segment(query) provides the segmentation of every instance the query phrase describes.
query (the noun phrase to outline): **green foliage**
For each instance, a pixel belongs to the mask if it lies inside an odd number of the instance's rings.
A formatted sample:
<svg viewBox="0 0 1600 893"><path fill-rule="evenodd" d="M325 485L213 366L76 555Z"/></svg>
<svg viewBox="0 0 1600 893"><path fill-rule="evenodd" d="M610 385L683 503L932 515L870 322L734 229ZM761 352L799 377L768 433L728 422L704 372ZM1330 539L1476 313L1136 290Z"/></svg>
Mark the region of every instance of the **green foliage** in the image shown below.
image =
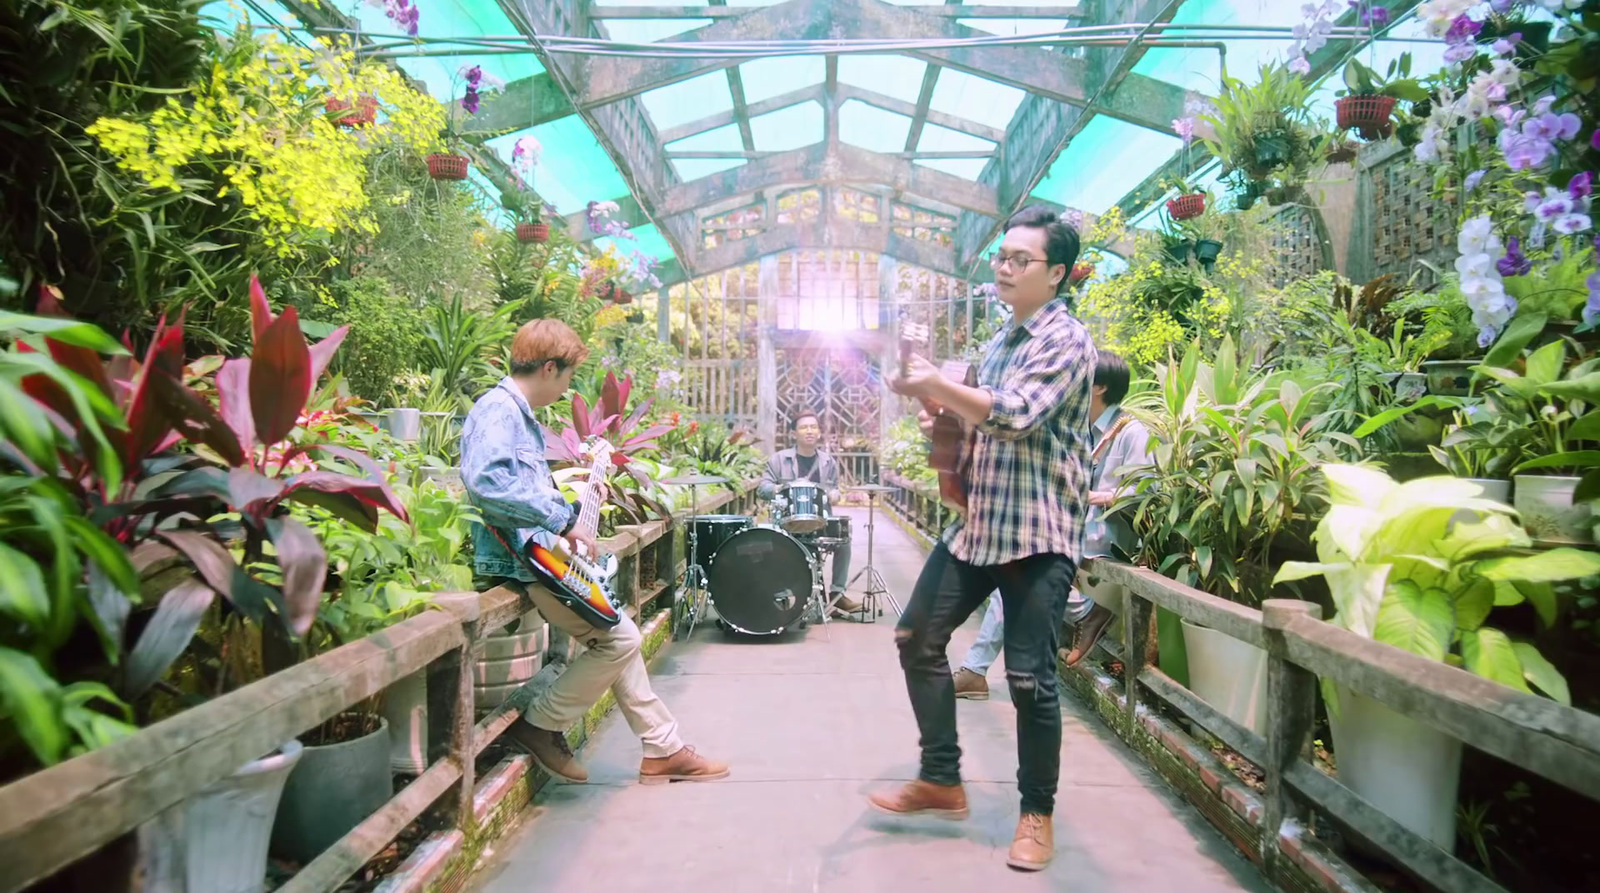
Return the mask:
<svg viewBox="0 0 1600 893"><path fill-rule="evenodd" d="M1380 75L1376 70L1364 65L1357 58L1352 58L1347 62L1343 76L1345 88L1337 92L1336 96L1390 96L1406 102L1416 102L1429 99L1431 93L1419 81L1410 77L1412 58L1410 53L1402 53L1390 62L1384 74Z"/></svg>
<svg viewBox="0 0 1600 893"><path fill-rule="evenodd" d="M880 461L883 467L910 482L932 484L937 481L937 473L928 466L929 445L919 428L914 416L902 416L893 423L880 451Z"/></svg>
<svg viewBox="0 0 1600 893"><path fill-rule="evenodd" d="M1214 100L1216 112L1202 117L1214 127L1215 139L1204 139L1206 147L1224 162L1223 176L1239 170L1254 182L1277 177L1287 185L1302 182L1312 157L1311 148L1315 133L1309 114L1310 85L1280 62L1261 64L1254 86L1224 73L1222 89Z"/></svg>
<svg viewBox="0 0 1600 893"><path fill-rule="evenodd" d="M1327 481L1330 507L1315 531L1318 562L1285 562L1274 582L1325 576L1337 610L1331 622L1359 635L1381 641L1437 661L1448 661L1483 677L1526 692L1531 686L1570 706L1567 681L1531 644L1514 641L1504 632L1484 625L1494 607L1530 602L1546 626L1555 621L1556 601L1550 583L1600 575L1600 555L1564 547L1527 555L1504 555L1504 549L1530 546L1528 534L1513 521L1511 508L1481 496L1479 485L1449 477L1429 477L1398 484L1381 472L1358 466L1331 463L1320 469ZM1323 686L1331 709L1338 709L1331 685Z"/></svg>
<svg viewBox="0 0 1600 893"><path fill-rule="evenodd" d="M419 360L423 338L423 317L411 300L397 293L386 279L365 275L346 280L334 280L328 290L333 308L327 320L336 325L348 325L349 330L334 369L344 377L352 394L376 403L388 396L399 375Z"/></svg>

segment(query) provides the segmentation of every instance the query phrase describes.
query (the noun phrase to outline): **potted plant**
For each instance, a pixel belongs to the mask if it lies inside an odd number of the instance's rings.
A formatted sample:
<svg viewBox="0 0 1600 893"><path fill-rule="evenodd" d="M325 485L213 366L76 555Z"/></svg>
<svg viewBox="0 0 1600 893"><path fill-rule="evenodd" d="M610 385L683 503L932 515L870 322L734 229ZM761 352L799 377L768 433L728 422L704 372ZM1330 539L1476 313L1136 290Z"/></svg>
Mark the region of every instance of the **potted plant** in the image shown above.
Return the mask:
<svg viewBox="0 0 1600 893"><path fill-rule="evenodd" d="M1219 256L1223 246L1222 238L1226 230L1226 221L1221 213L1215 211L1184 221L1181 227L1182 232L1192 240L1194 257L1206 271L1210 271Z"/></svg>
<svg viewBox="0 0 1600 893"><path fill-rule="evenodd" d="M1207 193L1203 190L1189 185L1185 180L1179 179L1173 185L1178 194L1166 202L1166 210L1173 221L1184 221L1203 215L1207 206Z"/></svg>
<svg viewBox="0 0 1600 893"><path fill-rule="evenodd" d="M542 218L544 207L542 201L532 187L534 172L542 154L542 145L533 136L524 136L515 143L512 152L510 182L502 183L502 202L518 222L514 230L518 240L525 243L541 244L549 240L549 228Z"/></svg>
<svg viewBox="0 0 1600 893"><path fill-rule="evenodd" d="M1403 53L1390 63L1382 76L1356 59L1350 59L1344 70L1345 88L1337 92L1335 105L1337 130L1343 131L1355 128L1360 139L1371 142L1390 136L1394 130L1393 114L1396 101L1416 102L1429 99L1429 92L1419 81L1410 78L1411 58L1410 53Z"/></svg>
<svg viewBox="0 0 1600 893"><path fill-rule="evenodd" d="M482 94L498 89L501 84L496 78L483 72L480 65L469 66L461 65L452 81L452 94L454 84L458 79L466 84L461 99L451 105L445 136L448 144L460 142L461 133L456 125L457 105L469 115L476 115L480 108ZM469 157L452 151L428 154L427 163L430 177L437 180L466 180L469 167Z"/></svg>
<svg viewBox="0 0 1600 893"><path fill-rule="evenodd" d="M336 126L351 128L371 125L375 121L378 104L377 98L370 94L361 94L352 102L332 97L325 100L325 109L331 115L338 115L333 119Z"/></svg>
<svg viewBox="0 0 1600 893"><path fill-rule="evenodd" d="M1286 561L1274 579L1281 583L1319 576L1326 578L1337 611L1330 622L1352 632L1465 670L1526 693L1536 689L1563 703L1571 704L1565 679L1533 646L1485 624L1494 607L1530 601L1547 627L1555 620L1556 602L1549 584L1600 573L1600 555L1566 548L1530 555L1506 555L1505 550L1528 547L1530 541L1504 504L1484 498L1476 484L1443 475L1398 484L1382 472L1354 465L1323 465L1330 505L1315 531L1318 562ZM1453 848L1461 742L1370 699L1323 681L1323 692L1332 723L1339 778L1352 790L1406 827L1448 851ZM1460 512L1471 513L1473 521L1458 520Z"/></svg>

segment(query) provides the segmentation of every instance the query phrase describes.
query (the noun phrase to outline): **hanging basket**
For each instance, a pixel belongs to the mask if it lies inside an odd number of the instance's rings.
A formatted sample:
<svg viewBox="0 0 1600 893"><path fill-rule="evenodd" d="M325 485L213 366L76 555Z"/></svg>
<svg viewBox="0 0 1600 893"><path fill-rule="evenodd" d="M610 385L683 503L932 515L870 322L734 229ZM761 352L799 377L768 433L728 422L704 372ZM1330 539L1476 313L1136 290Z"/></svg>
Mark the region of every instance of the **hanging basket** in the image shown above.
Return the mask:
<svg viewBox="0 0 1600 893"><path fill-rule="evenodd" d="M1392 115L1396 100L1394 96L1361 95L1343 97L1336 100L1336 126L1341 130L1356 128L1359 138L1370 142L1390 136L1394 130Z"/></svg>
<svg viewBox="0 0 1600 893"><path fill-rule="evenodd" d="M525 222L516 224L515 233L518 242L539 244L547 242L549 237L549 225L543 222Z"/></svg>
<svg viewBox="0 0 1600 893"><path fill-rule="evenodd" d="M613 292L614 301L618 305L627 305L633 303L633 295L626 290L619 286L615 286Z"/></svg>
<svg viewBox="0 0 1600 893"><path fill-rule="evenodd" d="M1168 201L1166 205L1169 214L1173 220L1188 220L1199 216L1205 212L1205 195L1201 192L1181 195Z"/></svg>
<svg viewBox="0 0 1600 893"><path fill-rule="evenodd" d="M337 126L349 128L371 125L375 120L378 104L375 97L364 93L352 103L340 99L330 98L325 101L325 110L331 115L340 115L332 122Z"/></svg>
<svg viewBox="0 0 1600 893"><path fill-rule="evenodd" d="M465 156L449 153L435 153L427 156L427 164L430 177L437 180L466 180L469 164L469 159Z"/></svg>
<svg viewBox="0 0 1600 893"><path fill-rule="evenodd" d="M1095 265L1087 263L1078 263L1073 267L1069 277L1069 285L1076 285L1093 276L1095 272Z"/></svg>

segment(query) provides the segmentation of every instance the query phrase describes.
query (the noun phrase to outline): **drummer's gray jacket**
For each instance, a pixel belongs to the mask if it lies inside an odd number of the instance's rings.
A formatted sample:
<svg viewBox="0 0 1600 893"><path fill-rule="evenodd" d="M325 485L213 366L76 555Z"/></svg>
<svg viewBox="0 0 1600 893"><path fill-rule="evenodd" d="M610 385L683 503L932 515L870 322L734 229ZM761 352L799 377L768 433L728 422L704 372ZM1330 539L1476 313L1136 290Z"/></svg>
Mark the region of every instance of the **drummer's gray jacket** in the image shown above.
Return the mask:
<svg viewBox="0 0 1600 893"><path fill-rule="evenodd" d="M757 488L757 497L772 500L779 486L799 479L798 452L793 448L777 451L768 461L764 475ZM839 474L838 462L827 451L819 449L817 453L817 462L810 479L821 485L825 491L831 491L838 488Z"/></svg>

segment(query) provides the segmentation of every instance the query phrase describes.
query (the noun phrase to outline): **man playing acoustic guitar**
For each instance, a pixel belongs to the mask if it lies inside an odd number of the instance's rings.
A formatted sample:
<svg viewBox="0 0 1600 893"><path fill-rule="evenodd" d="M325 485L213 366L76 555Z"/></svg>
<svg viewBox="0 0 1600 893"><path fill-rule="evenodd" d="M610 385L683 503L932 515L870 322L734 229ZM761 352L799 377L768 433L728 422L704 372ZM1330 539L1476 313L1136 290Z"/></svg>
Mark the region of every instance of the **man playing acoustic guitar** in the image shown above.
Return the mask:
<svg viewBox="0 0 1600 893"><path fill-rule="evenodd" d="M1043 870L1054 856L1052 813L1058 784L1062 729L1055 663L1059 620L1082 550L1089 483L1089 411L1096 354L1086 327L1072 316L1059 292L1079 253L1079 235L1049 209L1030 206L1009 218L1000 250L991 258L1000 299L1012 307L1013 317L988 344L977 374L978 387L968 387L944 377L932 363L914 355L891 385L895 392L934 403L975 430L966 478L966 512L946 530L928 558L896 628L896 641L920 735L921 765L918 778L896 790L870 796L873 807L897 815L928 814L960 819L970 814L960 774L954 684L945 652L952 634L996 587L1002 596L1007 678L1017 714L1021 813L1007 863L1022 870ZM925 431L932 431L932 419L925 410L918 415Z"/></svg>
<svg viewBox="0 0 1600 893"><path fill-rule="evenodd" d="M610 687L625 721L642 740L644 752L639 778L642 783L715 780L729 776L728 766L703 758L680 739L676 720L651 687L641 652L642 637L636 624L622 612L613 626L600 626L583 619L547 588L526 558L510 554L505 541L526 552L534 544L555 550L557 537L596 556L593 529L578 529L579 511L568 504L554 482L545 459L545 437L532 409L554 403L567 393L574 371L589 353L575 332L559 320L530 321L518 330L512 344L510 374L476 402L465 423L461 439L462 483L487 524L473 524L473 545L480 590L503 584L525 588L543 618L587 646L507 731L550 775L576 784L589 779L568 745L565 734Z"/></svg>

